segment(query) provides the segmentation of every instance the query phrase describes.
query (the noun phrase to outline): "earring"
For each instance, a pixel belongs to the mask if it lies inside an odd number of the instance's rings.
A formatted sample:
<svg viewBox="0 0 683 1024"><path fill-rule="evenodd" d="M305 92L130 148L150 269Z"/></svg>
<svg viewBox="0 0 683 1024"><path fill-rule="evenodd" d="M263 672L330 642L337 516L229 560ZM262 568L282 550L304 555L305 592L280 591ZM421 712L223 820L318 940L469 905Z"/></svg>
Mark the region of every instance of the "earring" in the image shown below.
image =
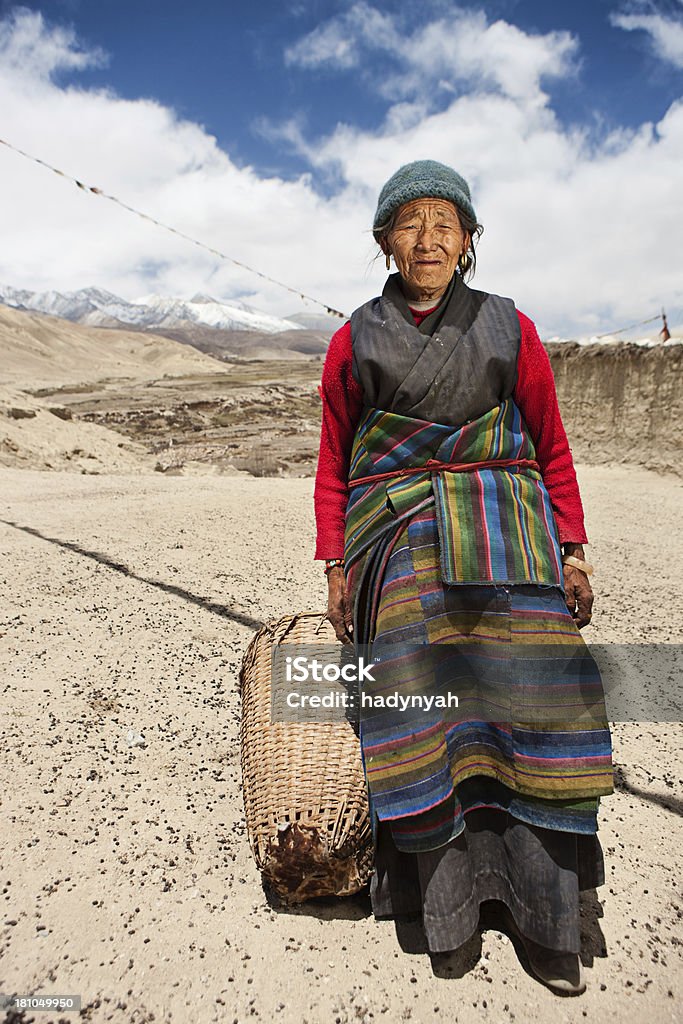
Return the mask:
<svg viewBox="0 0 683 1024"><path fill-rule="evenodd" d="M465 272L469 268L470 260L469 256L463 251L460 255L458 261L461 271Z"/></svg>
<svg viewBox="0 0 683 1024"><path fill-rule="evenodd" d="M390 271L391 265L390 260L391 258L389 253L385 254L385 260L386 268L387 272Z"/></svg>

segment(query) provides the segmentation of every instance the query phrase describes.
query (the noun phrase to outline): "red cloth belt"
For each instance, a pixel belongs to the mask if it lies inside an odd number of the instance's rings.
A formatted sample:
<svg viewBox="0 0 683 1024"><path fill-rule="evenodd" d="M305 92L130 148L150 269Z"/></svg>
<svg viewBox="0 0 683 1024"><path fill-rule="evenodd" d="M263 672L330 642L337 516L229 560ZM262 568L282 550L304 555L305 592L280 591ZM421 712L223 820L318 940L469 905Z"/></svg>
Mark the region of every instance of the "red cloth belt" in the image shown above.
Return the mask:
<svg viewBox="0 0 683 1024"><path fill-rule="evenodd" d="M509 459L485 460L477 462L459 463L442 462L434 459L429 459L424 465L417 467L410 467L362 477L347 481L349 488L392 478L398 478L415 474L434 471L462 472L480 469L499 468L506 468L513 466L532 469L540 472L540 466L535 460L525 459Z"/></svg>

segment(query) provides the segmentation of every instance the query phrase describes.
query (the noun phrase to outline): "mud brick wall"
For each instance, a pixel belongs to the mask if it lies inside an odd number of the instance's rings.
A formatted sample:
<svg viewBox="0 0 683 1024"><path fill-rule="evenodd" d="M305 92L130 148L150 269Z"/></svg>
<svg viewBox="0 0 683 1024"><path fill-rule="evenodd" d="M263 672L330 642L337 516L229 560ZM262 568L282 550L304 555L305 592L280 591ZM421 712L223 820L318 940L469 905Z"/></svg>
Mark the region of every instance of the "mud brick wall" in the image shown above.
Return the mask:
<svg viewBox="0 0 683 1024"><path fill-rule="evenodd" d="M608 463L633 463L657 470L683 474L683 402L681 396L683 384L683 345L647 348L631 344L581 346L574 343L548 343L546 347L553 368L561 411L575 460L591 464Z"/></svg>

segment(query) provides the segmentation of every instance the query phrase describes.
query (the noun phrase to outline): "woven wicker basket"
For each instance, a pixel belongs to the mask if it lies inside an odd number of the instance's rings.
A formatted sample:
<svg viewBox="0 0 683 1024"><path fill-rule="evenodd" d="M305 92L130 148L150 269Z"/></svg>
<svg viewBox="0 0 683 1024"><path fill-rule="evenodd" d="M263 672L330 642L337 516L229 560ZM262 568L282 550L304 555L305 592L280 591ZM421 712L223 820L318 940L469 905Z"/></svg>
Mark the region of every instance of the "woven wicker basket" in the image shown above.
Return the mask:
<svg viewBox="0 0 683 1024"><path fill-rule="evenodd" d="M272 693L271 667L274 645L328 645L337 643L334 632L324 613L306 613L285 617L267 624L253 637L244 657L240 673L242 708L240 732L242 778L247 830L252 852L267 885L286 903L297 903L318 896L355 894L367 883L372 865L372 842L366 788L358 739L349 721L326 722L274 721L271 707Z"/></svg>

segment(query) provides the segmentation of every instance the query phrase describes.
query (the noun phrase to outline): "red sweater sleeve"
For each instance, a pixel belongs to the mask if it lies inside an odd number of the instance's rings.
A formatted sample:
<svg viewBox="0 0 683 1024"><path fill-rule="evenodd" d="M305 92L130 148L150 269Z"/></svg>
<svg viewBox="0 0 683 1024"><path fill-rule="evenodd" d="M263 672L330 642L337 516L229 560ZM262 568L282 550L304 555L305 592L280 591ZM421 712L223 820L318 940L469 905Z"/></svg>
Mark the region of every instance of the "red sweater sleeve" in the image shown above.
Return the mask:
<svg viewBox="0 0 683 1024"><path fill-rule="evenodd" d="M316 559L330 559L343 557L345 517L348 494L347 483L351 449L362 408L362 391L352 375L352 348L351 327L348 321L331 339L325 361L319 390L322 401L322 420L320 446L314 493L314 502L317 532Z"/></svg>
<svg viewBox="0 0 683 1024"><path fill-rule="evenodd" d="M550 360L532 321L518 310L522 335L517 370L517 379L513 397L524 418L535 446L537 458L553 509L561 543L587 543L584 522L584 514L571 452L561 418Z"/></svg>
<svg viewBox="0 0 683 1024"><path fill-rule="evenodd" d="M352 374L351 324L347 322L332 338L328 349L319 390L322 398L322 420L320 446L314 493L314 501L317 533L315 559L343 557L345 516L348 493L347 480L352 444L362 409L362 391ZM517 380L513 396L529 429L552 505L561 542L586 543L583 510L571 454L560 414L550 362L532 321L518 312L522 334L517 370ZM418 323L430 310L415 316Z"/></svg>

